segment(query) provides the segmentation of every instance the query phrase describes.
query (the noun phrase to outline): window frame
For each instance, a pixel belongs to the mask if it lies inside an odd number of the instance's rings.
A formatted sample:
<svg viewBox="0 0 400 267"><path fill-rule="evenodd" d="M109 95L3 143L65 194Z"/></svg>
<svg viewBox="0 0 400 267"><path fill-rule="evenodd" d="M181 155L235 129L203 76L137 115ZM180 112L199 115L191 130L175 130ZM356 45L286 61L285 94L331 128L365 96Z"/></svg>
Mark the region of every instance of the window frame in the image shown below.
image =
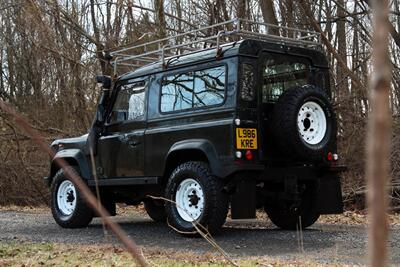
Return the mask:
<svg viewBox="0 0 400 267"><path fill-rule="evenodd" d="M160 87L158 100L158 110L160 114L164 114L164 115L168 114L181 113L192 111L194 111L222 106L225 104L227 98L228 76L229 76L228 69L228 64L224 63L223 63L215 65L204 67L189 68L184 70L174 71L173 71L169 73L164 73L160 78ZM224 67L225 72L224 91L224 97L222 102L218 104L202 106L203 107L194 107L186 109L175 110L171 111L162 111L161 107L162 103L162 96L163 82L166 77L193 72L194 73L199 71L217 68L219 67Z"/></svg>
<svg viewBox="0 0 400 267"><path fill-rule="evenodd" d="M148 109L147 105L148 101L148 93L149 83L147 79L142 79L138 80L133 80L121 81L115 88L115 94L114 92L111 98L111 104L106 115L106 120L104 125L107 126L119 125L122 124L139 122L145 122L147 119L148 114ZM144 89L144 115L142 120L126 120L120 121L110 122L111 115L117 99L122 87L125 86L133 85L134 84L141 84Z"/></svg>

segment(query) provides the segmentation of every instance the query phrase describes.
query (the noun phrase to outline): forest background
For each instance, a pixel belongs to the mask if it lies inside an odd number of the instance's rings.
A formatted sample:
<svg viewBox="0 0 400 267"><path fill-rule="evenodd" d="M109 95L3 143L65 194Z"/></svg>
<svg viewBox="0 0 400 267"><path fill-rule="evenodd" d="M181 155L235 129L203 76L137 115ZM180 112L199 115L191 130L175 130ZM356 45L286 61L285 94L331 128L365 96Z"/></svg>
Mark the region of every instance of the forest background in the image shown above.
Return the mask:
<svg viewBox="0 0 400 267"><path fill-rule="evenodd" d="M339 148L340 161L348 166L348 170L342 177L343 191L346 207L350 209L364 209L364 178L366 125L369 107L367 84L371 70L371 9L368 0L279 0L155 0L149 1L127 0L1 0L0 6L0 97L27 117L32 127L38 130L49 143L55 138L77 136L87 132L93 118L100 90L94 79L97 73L111 74L112 70L105 58L105 52L133 43L141 43L191 30L231 19L236 17L285 26L317 31L321 33L323 46L329 59L334 107L338 118ZM48 174L49 159L14 122L13 118L0 111L0 205L38 205L47 203L47 191L41 178ZM390 100L393 123L390 190L392 203L391 210L400 211L400 82L400 0L392 0L390 6L390 18L388 24L390 31L390 54L393 67Z"/></svg>

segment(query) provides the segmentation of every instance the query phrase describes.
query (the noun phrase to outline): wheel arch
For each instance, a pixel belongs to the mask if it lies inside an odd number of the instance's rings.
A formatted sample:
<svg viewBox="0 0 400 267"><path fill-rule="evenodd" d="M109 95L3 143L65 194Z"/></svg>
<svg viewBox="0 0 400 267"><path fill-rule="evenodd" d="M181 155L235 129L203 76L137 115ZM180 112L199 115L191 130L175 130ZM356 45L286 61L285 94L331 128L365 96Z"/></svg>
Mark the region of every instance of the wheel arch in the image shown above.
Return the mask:
<svg viewBox="0 0 400 267"><path fill-rule="evenodd" d="M188 140L180 141L171 146L170 150L169 150L165 159L164 172L164 177L168 178L174 169L180 164L189 161L202 161L207 162L210 166L212 173L217 176L222 176L223 174L220 162L219 161L216 150L211 142L205 139L190 139Z"/></svg>
<svg viewBox="0 0 400 267"><path fill-rule="evenodd" d="M51 163L50 174L48 182L48 185L51 185L54 176L60 168L60 167L57 163L57 159L61 159L66 161L69 165L77 167L82 178L85 180L89 179L91 177L91 173L89 164L86 158L81 150L77 149L65 149L67 150L62 150L58 152L52 160Z"/></svg>

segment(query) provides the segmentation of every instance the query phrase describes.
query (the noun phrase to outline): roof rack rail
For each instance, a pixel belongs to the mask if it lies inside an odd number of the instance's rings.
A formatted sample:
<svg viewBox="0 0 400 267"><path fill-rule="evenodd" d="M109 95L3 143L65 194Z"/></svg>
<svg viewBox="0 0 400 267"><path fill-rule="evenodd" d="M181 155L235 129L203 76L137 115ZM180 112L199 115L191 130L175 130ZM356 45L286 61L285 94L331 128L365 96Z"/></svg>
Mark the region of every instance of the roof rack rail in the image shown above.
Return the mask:
<svg viewBox="0 0 400 267"><path fill-rule="evenodd" d="M132 70L156 61L160 61L164 67L166 67L165 60L196 52L212 49L216 50L216 57L220 56L222 45L245 39L254 39L266 41L273 41L279 43L303 47L309 47L317 49L321 49L321 38L319 33L312 31L280 26L238 18L231 20L200 28L165 38L140 44L132 45L113 51L109 54L114 58L111 62L114 68L115 75L119 66L124 66L128 67ZM141 36L152 35L148 33Z"/></svg>

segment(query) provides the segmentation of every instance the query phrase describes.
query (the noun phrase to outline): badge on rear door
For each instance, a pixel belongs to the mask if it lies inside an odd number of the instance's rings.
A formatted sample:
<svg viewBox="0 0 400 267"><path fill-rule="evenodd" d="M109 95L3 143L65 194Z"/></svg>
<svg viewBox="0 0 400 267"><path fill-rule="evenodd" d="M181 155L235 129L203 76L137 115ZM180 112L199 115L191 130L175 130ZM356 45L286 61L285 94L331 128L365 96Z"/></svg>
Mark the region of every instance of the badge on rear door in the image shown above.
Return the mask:
<svg viewBox="0 0 400 267"><path fill-rule="evenodd" d="M257 130L253 128L237 128L236 131L236 143L237 141L236 148L239 149L257 149Z"/></svg>

